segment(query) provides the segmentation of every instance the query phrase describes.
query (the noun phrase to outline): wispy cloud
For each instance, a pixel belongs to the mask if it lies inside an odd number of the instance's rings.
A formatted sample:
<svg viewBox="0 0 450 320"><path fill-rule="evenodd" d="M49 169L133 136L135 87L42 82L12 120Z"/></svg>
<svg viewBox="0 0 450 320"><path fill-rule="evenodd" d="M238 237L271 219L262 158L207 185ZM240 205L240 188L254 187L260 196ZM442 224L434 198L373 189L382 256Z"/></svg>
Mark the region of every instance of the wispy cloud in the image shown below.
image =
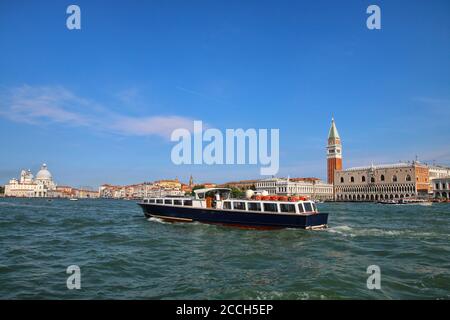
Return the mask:
<svg viewBox="0 0 450 320"><path fill-rule="evenodd" d="M435 98L425 97L415 97L414 96L413 101L417 102L420 106L426 108L428 112L432 112L437 114L446 115L450 115L450 99Z"/></svg>
<svg viewBox="0 0 450 320"><path fill-rule="evenodd" d="M129 135L145 136L148 135L159 135L165 137L170 137L171 132L175 129L180 128L185 128L192 131L193 124L193 120L187 118L176 116L155 116L142 118L122 116L114 116L114 120L107 127L114 132Z"/></svg>
<svg viewBox="0 0 450 320"><path fill-rule="evenodd" d="M26 123L32 125L45 125L55 123L71 126L88 127L92 129L121 135L138 136L156 135L168 138L173 130L177 128L184 128L192 130L193 120L189 118L175 115L159 115L139 117L135 117L117 113L92 100L78 96L66 88L59 86L44 86L36 87L25 85L21 87L7 89L0 91L0 116L15 122Z"/></svg>

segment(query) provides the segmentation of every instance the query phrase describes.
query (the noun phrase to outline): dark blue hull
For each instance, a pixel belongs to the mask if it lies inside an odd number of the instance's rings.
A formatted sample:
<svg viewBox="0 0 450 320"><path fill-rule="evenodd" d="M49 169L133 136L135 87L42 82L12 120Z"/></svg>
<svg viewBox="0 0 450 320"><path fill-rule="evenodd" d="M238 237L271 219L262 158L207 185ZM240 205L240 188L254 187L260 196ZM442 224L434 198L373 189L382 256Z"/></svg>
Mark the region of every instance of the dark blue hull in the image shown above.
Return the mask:
<svg viewBox="0 0 450 320"><path fill-rule="evenodd" d="M166 220L178 222L191 222L196 221L204 223L229 225L231 226L255 228L269 229L278 228L301 228L306 229L323 228L327 226L328 213L302 214L282 214L256 213L248 211L237 211L214 209L209 209L163 205L143 203L139 203L143 210L146 217L154 217Z"/></svg>

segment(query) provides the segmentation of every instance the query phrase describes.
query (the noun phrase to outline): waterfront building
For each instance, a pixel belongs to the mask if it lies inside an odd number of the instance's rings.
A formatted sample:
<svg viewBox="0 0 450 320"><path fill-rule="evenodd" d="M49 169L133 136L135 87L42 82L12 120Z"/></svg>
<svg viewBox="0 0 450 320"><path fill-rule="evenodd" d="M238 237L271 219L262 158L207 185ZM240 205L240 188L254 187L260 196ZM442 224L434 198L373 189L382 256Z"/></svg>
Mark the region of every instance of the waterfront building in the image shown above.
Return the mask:
<svg viewBox="0 0 450 320"><path fill-rule="evenodd" d="M153 183L147 182L130 185L121 186L106 184L101 185L98 191L99 197L103 198L126 199L141 199L152 196L175 196L184 195L187 189L183 189L182 184L177 180L161 180Z"/></svg>
<svg viewBox="0 0 450 320"><path fill-rule="evenodd" d="M54 192L56 195L56 197L69 198L73 197L74 195L74 191L72 187L68 186L57 186L55 191Z"/></svg>
<svg viewBox="0 0 450 320"><path fill-rule="evenodd" d="M430 165L429 168L429 178L430 180L443 178L450 177L450 167L448 167L440 165Z"/></svg>
<svg viewBox="0 0 450 320"><path fill-rule="evenodd" d="M47 164L43 164L37 173L35 178L30 170L22 170L19 179L14 178L10 180L8 184L5 185L5 196L10 197L49 197L54 190L56 190L56 185L50 172L47 168Z"/></svg>
<svg viewBox="0 0 450 320"><path fill-rule="evenodd" d="M269 195L290 196L304 196L312 199L323 200L333 200L333 185L322 181L316 178L268 178L256 182L256 191L260 193L266 191Z"/></svg>
<svg viewBox="0 0 450 320"><path fill-rule="evenodd" d="M168 189L181 189L181 184L178 179L177 177L176 179L172 180L169 179L165 180L159 180L154 182L155 185L161 187L159 188Z"/></svg>
<svg viewBox="0 0 450 320"><path fill-rule="evenodd" d="M414 162L360 167L351 168L335 172L335 199L341 201L371 201L391 199L427 197L430 185L429 176L429 170L427 166L415 161Z"/></svg>
<svg viewBox="0 0 450 320"><path fill-rule="evenodd" d="M335 171L342 170L342 146L340 137L335 124L334 118L332 118L332 121L328 136L327 151L327 180L328 184L333 184L335 176Z"/></svg>
<svg viewBox="0 0 450 320"><path fill-rule="evenodd" d="M260 180L255 184L256 190L256 191L260 193L264 191L265 191L270 195L276 195L278 194L278 190L277 185L283 181L283 179L274 177L273 178L269 178Z"/></svg>
<svg viewBox="0 0 450 320"><path fill-rule="evenodd" d="M450 177L446 177L448 178L441 178L433 179L431 183L432 186L433 198L440 199L450 199Z"/></svg>
<svg viewBox="0 0 450 320"><path fill-rule="evenodd" d="M104 184L100 186L98 193L100 198L111 198L122 199L126 198L133 199L141 199L145 197L152 189L156 189L158 188L151 183L145 182L144 183L129 185L121 186L117 186L108 184Z"/></svg>
<svg viewBox="0 0 450 320"><path fill-rule="evenodd" d="M223 187L234 188L241 190L241 191L245 191L250 189L254 190L256 187L256 183L260 181L261 180L243 180L239 181L235 181L229 182L219 185L219 187Z"/></svg>
<svg viewBox="0 0 450 320"><path fill-rule="evenodd" d="M87 198L92 199L99 198L99 192L97 191L85 189L73 189L73 193L74 197L84 199L82 198Z"/></svg>

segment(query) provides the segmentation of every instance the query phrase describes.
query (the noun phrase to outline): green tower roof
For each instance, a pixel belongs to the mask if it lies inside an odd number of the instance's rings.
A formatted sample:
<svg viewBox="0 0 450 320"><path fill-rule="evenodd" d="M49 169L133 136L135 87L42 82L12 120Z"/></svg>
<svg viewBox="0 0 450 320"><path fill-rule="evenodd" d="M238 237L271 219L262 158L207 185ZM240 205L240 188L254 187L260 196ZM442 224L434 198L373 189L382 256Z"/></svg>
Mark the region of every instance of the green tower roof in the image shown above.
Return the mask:
<svg viewBox="0 0 450 320"><path fill-rule="evenodd" d="M332 118L332 121L331 126L329 132L328 139L332 139L339 138L340 140L340 137L335 124L334 118Z"/></svg>

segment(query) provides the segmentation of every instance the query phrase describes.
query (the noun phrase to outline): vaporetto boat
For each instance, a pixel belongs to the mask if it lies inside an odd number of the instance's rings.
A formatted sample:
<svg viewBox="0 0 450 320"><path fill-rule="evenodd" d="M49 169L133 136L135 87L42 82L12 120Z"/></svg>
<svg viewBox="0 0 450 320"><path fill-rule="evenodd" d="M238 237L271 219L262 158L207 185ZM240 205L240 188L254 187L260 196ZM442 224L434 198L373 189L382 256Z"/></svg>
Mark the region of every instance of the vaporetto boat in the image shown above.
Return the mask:
<svg viewBox="0 0 450 320"><path fill-rule="evenodd" d="M213 224L219 224L247 228L268 229L291 228L314 229L322 229L327 227L328 219L328 213L319 213L314 202L303 198L293 197L277 197L252 197L248 199L230 199L231 190L227 188L208 188L195 190L195 197L155 197L147 198L138 203L142 208L145 216L173 222L199 222Z"/></svg>

